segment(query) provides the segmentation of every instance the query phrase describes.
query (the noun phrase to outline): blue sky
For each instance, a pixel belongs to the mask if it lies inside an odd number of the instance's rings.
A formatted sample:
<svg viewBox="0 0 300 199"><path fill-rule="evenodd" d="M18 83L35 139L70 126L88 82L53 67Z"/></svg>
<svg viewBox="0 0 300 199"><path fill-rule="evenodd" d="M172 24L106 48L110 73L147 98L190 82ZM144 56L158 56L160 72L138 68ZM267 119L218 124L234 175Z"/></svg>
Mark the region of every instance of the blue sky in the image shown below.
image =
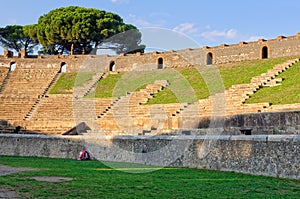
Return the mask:
<svg viewBox="0 0 300 199"><path fill-rule="evenodd" d="M219 45L223 43L229 44L241 41L252 41L261 38L269 39L274 38L280 35L288 36L293 35L300 31L299 21L300 17L298 16L300 4L299 0L287 0L283 1L259 0L246 1L236 0L213 0L209 1L197 0L182 0L178 1L174 0L14 0L8 1L1 0L2 5L0 8L0 26L4 27L11 24L17 24L24 25L37 23L39 16L47 13L51 10L62 7L73 5L85 7L91 7L116 13L120 15L126 23L132 24L141 29L150 28L161 28L172 31L176 31L184 34L200 47L205 45L212 46ZM196 47L187 42L179 47L181 48Z"/></svg>

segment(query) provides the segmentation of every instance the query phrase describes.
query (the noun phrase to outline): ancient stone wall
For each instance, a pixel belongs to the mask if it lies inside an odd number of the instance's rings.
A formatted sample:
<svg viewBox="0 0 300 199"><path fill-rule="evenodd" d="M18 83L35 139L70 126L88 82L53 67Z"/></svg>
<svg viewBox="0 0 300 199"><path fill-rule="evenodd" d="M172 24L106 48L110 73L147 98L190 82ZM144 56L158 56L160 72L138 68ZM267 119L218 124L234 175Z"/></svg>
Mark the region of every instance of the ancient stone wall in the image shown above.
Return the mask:
<svg viewBox="0 0 300 199"><path fill-rule="evenodd" d="M297 35L288 37L279 36L275 39L267 40L261 39L256 42L241 42L237 44L230 45L222 44L219 46L211 47L205 46L201 48L193 49L187 49L175 51L159 52L154 52L141 54L141 53L114 56L102 55L74 55L66 56L62 55L50 56L37 56L37 58L12 58L7 56L0 59L0 63L15 61L18 62L28 62L26 61L34 63L44 63L40 60L46 60L46 62L60 64L64 62L67 64L67 71L87 70L84 66L91 66L100 70L111 71L123 71L152 69L156 69L162 67L178 67L197 64L198 65L221 64L230 62L234 62L246 60L253 60L265 58L276 58L290 56L300 56L300 32Z"/></svg>
<svg viewBox="0 0 300 199"><path fill-rule="evenodd" d="M230 171L287 178L291 178L300 179L300 161L299 157L300 149L300 135L272 135L238 136L170 136L148 137L116 137L111 141L107 139L91 137L90 139L85 139L85 143L73 141L46 136L26 135L7 135L1 134L0 141L1 148L0 155L37 156L41 157L76 158L83 145L89 150L92 156L98 160L109 161L138 163L150 165L183 167Z"/></svg>
<svg viewBox="0 0 300 199"><path fill-rule="evenodd" d="M219 46L210 48L208 47L206 48L207 52L211 52L213 55L213 63L218 64L247 60L252 60L266 58L276 58L290 56L298 56L300 48L299 43L300 45L300 36L299 34L296 36L286 37L282 36L278 36L276 39L266 40L261 39L256 42L251 42L247 43L245 42L241 42L238 44L230 45L222 44ZM264 55L263 49L265 49L266 54Z"/></svg>
<svg viewBox="0 0 300 199"><path fill-rule="evenodd" d="M67 139L62 139L48 136L44 135L30 135L8 134L0 134L1 155L27 156L45 157L58 158L76 158L82 149L83 145L77 142L72 141Z"/></svg>
<svg viewBox="0 0 300 199"><path fill-rule="evenodd" d="M170 166L220 170L224 170L261 175L267 175L300 179L300 160L297 158L300 151L300 136L294 135L289 136L271 135L257 135L255 136L187 136L171 137L167 136L157 137L134 138L123 137L115 138L112 146L108 149L104 147L99 149L98 153L94 150L94 155L100 160L132 162L146 164L161 166Z"/></svg>
<svg viewBox="0 0 300 199"><path fill-rule="evenodd" d="M204 118L200 121L198 129L188 130L178 130L177 134L201 135L206 134L211 122L214 122L219 124L218 130L219 134L223 134L234 135L241 134L240 129L251 129L251 134L253 135L264 134L268 135L277 134L300 134L300 111L286 111L284 112L266 112L260 113L242 114L226 116L226 117L215 118L214 117L215 121L211 121L210 118Z"/></svg>
<svg viewBox="0 0 300 199"><path fill-rule="evenodd" d="M230 129L235 127L239 129L244 128L252 128L252 134L300 134L300 111L287 111L285 112L260 113L246 114L229 116L225 122L224 127L230 131Z"/></svg>
<svg viewBox="0 0 300 199"><path fill-rule="evenodd" d="M282 36L279 36L275 39L268 40L260 39L256 42L241 42L237 44L230 45L222 44L220 46L210 47L205 46L197 49L187 49L175 51L146 53L146 54L123 55L114 58L117 70L131 70L135 67L139 67L151 64L154 68L158 65L158 61L161 57L164 67L176 67L199 64L200 65L209 65L208 56L210 53L211 57L211 64L221 64L231 62L235 62L247 60L254 60L266 58L276 58L290 56L300 56L300 33L295 36L286 37Z"/></svg>
<svg viewBox="0 0 300 199"><path fill-rule="evenodd" d="M211 52L213 57L213 64L220 64L230 62L240 61L247 60L251 60L260 59L260 48L261 44L254 42L256 43L252 43L244 44L244 43L232 45L229 46L224 44L217 47L207 48L207 52Z"/></svg>

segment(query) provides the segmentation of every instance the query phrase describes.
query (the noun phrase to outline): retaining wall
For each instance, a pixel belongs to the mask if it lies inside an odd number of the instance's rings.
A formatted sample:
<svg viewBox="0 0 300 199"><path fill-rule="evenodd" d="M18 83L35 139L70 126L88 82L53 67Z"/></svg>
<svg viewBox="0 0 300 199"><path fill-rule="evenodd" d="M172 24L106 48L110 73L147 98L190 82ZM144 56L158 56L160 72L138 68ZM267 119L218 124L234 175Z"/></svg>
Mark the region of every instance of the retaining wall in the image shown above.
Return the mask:
<svg viewBox="0 0 300 199"><path fill-rule="evenodd" d="M252 128L252 134L300 134L300 110L296 111L273 112L269 112L257 113L247 114L235 115L227 117L224 125L226 130L230 131L230 128Z"/></svg>
<svg viewBox="0 0 300 199"><path fill-rule="evenodd" d="M299 109L294 111L272 112L264 112L247 114L243 114L233 115L222 117L215 117L212 122L210 117L205 118L201 118L199 124L198 129L181 129L177 131L177 134L202 135L207 133L207 128L213 128L221 134L225 134L234 135L240 134L240 129L246 128L248 129L252 129L251 132L254 135L264 134L268 135L277 134L300 134L300 113ZM216 124L215 126L210 123Z"/></svg>
<svg viewBox="0 0 300 199"><path fill-rule="evenodd" d="M300 179L300 135L274 135L230 136L226 135L214 136L175 136L141 137L116 137L111 140L107 140L104 138L80 138L76 141L45 136L15 135L7 135L1 134L0 141L1 146L0 155L38 156L43 157L76 158L83 145L87 147L93 157L99 160L109 161L139 163L150 165L165 166L186 167L239 172L279 177Z"/></svg>
<svg viewBox="0 0 300 199"><path fill-rule="evenodd" d="M65 139L59 138L43 135L31 135L9 134L0 134L0 146L1 150L0 155L27 156L47 157L56 158L76 158L82 149L83 145L80 144L80 142L76 142L69 139Z"/></svg>

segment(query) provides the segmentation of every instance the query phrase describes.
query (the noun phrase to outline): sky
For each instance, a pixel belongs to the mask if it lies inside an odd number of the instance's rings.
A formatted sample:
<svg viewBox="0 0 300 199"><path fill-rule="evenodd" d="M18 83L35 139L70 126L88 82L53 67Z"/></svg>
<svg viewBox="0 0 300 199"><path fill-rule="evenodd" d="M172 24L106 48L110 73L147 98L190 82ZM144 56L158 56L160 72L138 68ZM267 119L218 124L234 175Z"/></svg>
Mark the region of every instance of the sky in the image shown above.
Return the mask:
<svg viewBox="0 0 300 199"><path fill-rule="evenodd" d="M163 50L192 48L206 46L217 46L221 44L229 44L238 43L241 41L255 41L261 38L268 39L275 38L280 35L289 36L297 34L300 30L298 12L299 14L300 0L273 1L269 0L253 0L249 1L235 0L164 0L9 0L0 0L1 5L0 10L0 27L15 24L22 25L35 24L40 16L46 14L51 10L62 7L73 6L79 6L89 8L95 8L112 12L121 16L125 23L133 24L144 34L143 43L154 48L163 48ZM156 34L152 35L153 30L157 30ZM151 37L156 42L150 41ZM1 55L4 49L0 50Z"/></svg>

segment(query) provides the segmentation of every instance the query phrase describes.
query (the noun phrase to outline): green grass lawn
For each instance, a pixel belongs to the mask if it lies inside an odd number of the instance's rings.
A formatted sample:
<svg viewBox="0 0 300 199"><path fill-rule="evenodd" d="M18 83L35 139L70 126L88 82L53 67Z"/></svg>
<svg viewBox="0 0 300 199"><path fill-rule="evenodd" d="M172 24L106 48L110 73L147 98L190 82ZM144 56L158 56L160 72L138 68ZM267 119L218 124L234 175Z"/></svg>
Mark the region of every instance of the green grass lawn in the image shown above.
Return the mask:
<svg viewBox="0 0 300 199"><path fill-rule="evenodd" d="M146 172L148 167L133 164L115 163L115 165L126 167L120 171L110 168L97 161L79 161L67 159L58 159L27 157L22 157L0 156L0 160L1 164L17 167L25 167L38 168L38 170L21 172L4 176L0 176L0 187L18 191L22 196L22 198L215 198L300 198L300 180L281 179L268 177L247 175L230 172L223 172L181 168L165 168L150 172L138 173L129 172L138 169L144 168ZM29 178L35 176L56 176L74 178L70 181L58 182L41 182ZM130 169L125 172L126 168Z"/></svg>
<svg viewBox="0 0 300 199"><path fill-rule="evenodd" d="M92 79L93 75L95 75L95 73L87 72L83 72L77 73L79 72L74 72L72 73L62 73L60 77L54 86L51 88L50 93L51 94L72 94L74 86L78 86L79 87L81 86L88 81Z"/></svg>
<svg viewBox="0 0 300 199"><path fill-rule="evenodd" d="M282 78L284 79L280 86L270 87L263 88L259 90L246 101L246 103L251 103L270 102L273 104L287 104L300 103L300 64L299 62L295 64L295 65L279 75L278 78Z"/></svg>

